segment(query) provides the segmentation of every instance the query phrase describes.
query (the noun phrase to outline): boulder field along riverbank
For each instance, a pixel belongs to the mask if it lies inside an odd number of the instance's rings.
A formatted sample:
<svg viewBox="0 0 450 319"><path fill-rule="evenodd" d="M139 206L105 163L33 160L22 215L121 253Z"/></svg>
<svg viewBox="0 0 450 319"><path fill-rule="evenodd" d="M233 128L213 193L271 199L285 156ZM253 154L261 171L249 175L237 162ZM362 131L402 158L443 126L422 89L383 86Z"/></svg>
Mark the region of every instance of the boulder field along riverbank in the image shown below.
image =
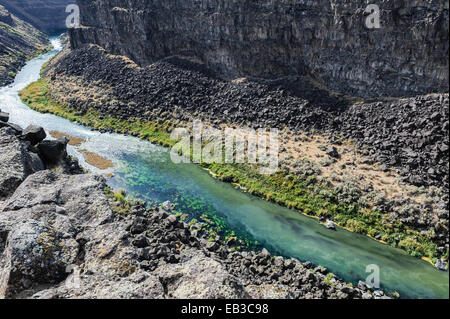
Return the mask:
<svg viewBox="0 0 450 319"><path fill-rule="evenodd" d="M3 7L0 2L0 86L3 86L13 81L18 70L22 68L27 60L46 50L49 46L49 42L47 36L29 24L23 21Z"/></svg>
<svg viewBox="0 0 450 319"><path fill-rule="evenodd" d="M422 236L433 243L432 255L438 259L448 253L448 106L448 94L433 94L401 99L351 103L344 99L332 97L319 90L310 90L307 95L300 96L279 82L245 79L230 81L219 79L203 65L182 57L171 57L145 67L140 67L126 57L109 55L104 49L95 45L87 45L75 50L66 49L50 62L44 73L45 77L39 85L46 85L48 97L74 112L72 117L77 118L93 110L102 115L98 122L108 116L127 121L137 119L164 124L164 130L179 127L191 127L193 119L200 119L216 127L275 127L280 129L280 167L302 181L325 182L336 196L336 203L352 204L376 212L381 226L371 227L363 217L355 223L354 218L344 220L340 224L348 229L366 234L394 245L398 245L412 254L426 256L426 248L415 249L409 243ZM402 243L402 235L396 229L402 225L417 232L416 237ZM33 94L24 90L22 98L33 107ZM332 213L317 212L316 217L333 218ZM101 129L110 130L106 123ZM138 136L140 131L128 132ZM304 83L298 80L296 87ZM53 111L45 108L40 111ZM318 196L326 196L319 192Z"/></svg>
<svg viewBox="0 0 450 319"><path fill-rule="evenodd" d="M121 118L138 117L144 119L179 119L193 114L216 124L231 122L240 125L250 124L254 126L288 128L295 131L318 130L331 135L338 135L343 139L354 139L358 147L365 146L376 161L392 167L405 168L402 174L409 182L418 186L448 186L448 94L435 94L386 102L360 103L349 105L344 101L334 100L319 90L309 92L310 96L300 97L280 85L247 80L227 82L213 77L198 64L179 57L172 57L144 68L138 67L131 61L118 56L110 56L99 46L91 45L77 50L67 51L61 55L50 71L51 80L62 82L67 79L67 84L60 83L68 96L65 100L85 112L89 107L114 114ZM90 97L83 98L78 90L84 90L79 86L75 92L69 92L70 80L78 86L85 85L85 90L99 86L98 91L89 93ZM172 110L181 113L173 118Z"/></svg>
<svg viewBox="0 0 450 319"><path fill-rule="evenodd" d="M15 15L24 21L32 25L39 30L43 32L50 33L66 29L66 24L65 24L68 13L66 13L66 7L70 4L74 4L77 0L34 0L30 1L16 0L0 0L0 5L2 5Z"/></svg>
<svg viewBox="0 0 450 319"><path fill-rule="evenodd" d="M37 125L24 129L7 122L6 114L2 113L0 126L0 297L6 298L253 298L387 298L381 290L373 291L362 282L356 288L339 279L322 267L315 267L309 262L301 263L297 260L271 256L267 251L235 251L221 240L208 241L198 224L188 225L161 208L147 208L143 202L120 202L107 188L103 177L82 172L76 161L66 156L67 139L45 140L46 132Z"/></svg>

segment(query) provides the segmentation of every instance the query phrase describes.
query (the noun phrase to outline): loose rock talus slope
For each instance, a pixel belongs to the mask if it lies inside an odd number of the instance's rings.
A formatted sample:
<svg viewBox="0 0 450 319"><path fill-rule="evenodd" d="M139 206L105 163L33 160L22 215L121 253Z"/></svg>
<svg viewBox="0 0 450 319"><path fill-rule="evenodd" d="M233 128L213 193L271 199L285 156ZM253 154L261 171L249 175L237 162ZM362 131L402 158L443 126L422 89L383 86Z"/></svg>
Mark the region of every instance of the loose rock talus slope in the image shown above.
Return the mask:
<svg viewBox="0 0 450 319"><path fill-rule="evenodd" d="M99 46L86 46L65 54L53 65L49 75L53 81L58 81L60 89L55 84L54 98L61 98L70 105L82 111L92 107L102 112L106 112L121 118L137 117L150 120L161 119L178 120L189 119L188 114L216 123L231 122L238 124L282 128L286 126L296 131L319 130L331 135L354 139L359 147L365 147L375 160L398 169L408 182L417 185L434 185L448 187L449 107L448 94L436 94L389 101L349 105L344 100L334 98L319 90L308 91L308 94L301 94L285 88L285 84L261 82L248 80L240 83L224 81L216 78L201 65L175 56L141 69L124 58L108 56ZM85 99L63 85L73 77L77 78L81 86L98 86L97 99ZM295 88L304 85L301 79L296 79ZM173 116L174 108L178 114Z"/></svg>

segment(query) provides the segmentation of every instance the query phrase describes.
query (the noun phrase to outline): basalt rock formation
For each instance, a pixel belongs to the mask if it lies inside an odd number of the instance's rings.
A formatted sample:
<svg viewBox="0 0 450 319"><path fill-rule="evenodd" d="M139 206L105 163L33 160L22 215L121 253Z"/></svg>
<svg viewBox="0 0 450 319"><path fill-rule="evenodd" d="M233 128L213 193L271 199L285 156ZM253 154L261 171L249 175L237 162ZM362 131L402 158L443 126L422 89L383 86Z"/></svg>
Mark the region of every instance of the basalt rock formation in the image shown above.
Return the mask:
<svg viewBox="0 0 450 319"><path fill-rule="evenodd" d="M227 79L232 79L251 76L270 79L291 76L311 76L332 90L356 96L370 97L379 96L410 96L427 93L448 92L449 75L448 70L449 26L448 1L434 0L397 1L389 0L380 2L381 20L381 29L367 29L367 0L321 0L317 1L301 0L290 1L192 0L181 1L143 0L128 1L102 0L98 1L78 0L81 10L82 28L71 30L71 48L78 48L87 43L99 44L110 53L124 55L132 59L142 67L172 55L187 55L195 57Z"/></svg>
<svg viewBox="0 0 450 319"><path fill-rule="evenodd" d="M28 58L43 50L49 45L47 37L42 33L29 24L21 20L13 14L12 14L1 5L0 6L0 86L11 83L14 79L17 71L23 66Z"/></svg>
<svg viewBox="0 0 450 319"><path fill-rule="evenodd" d="M67 5L75 3L77 0L34 0L30 1L18 0L0 0L0 5L2 5L19 18L31 24L38 29L44 32L51 32L66 29L65 21L69 13L66 13L66 9Z"/></svg>
<svg viewBox="0 0 450 319"><path fill-rule="evenodd" d="M8 122L7 114L0 111L0 201L7 199L24 180L30 175L48 168L53 168L58 167L63 171L73 174L82 172L82 170L78 165L77 161L67 156L66 147L68 142L63 139L50 141L45 139L46 135L43 128L38 126L30 126L24 130L17 125ZM52 151L43 152L42 149L49 145L55 145Z"/></svg>
<svg viewBox="0 0 450 319"><path fill-rule="evenodd" d="M136 1L119 4L111 0L93 1L80 0L82 28L70 30L70 40L73 53L56 68L56 73L82 77L89 83L96 81L109 86L107 90L113 97L114 105L99 105L100 109L123 117L160 118L170 113L172 108L207 119L282 128L286 126L298 130L317 129L356 140L359 147L365 146L376 161L398 168L408 182L417 186L427 185L448 186L448 95L417 95L421 93L448 93L448 4L441 1L385 1L380 5L382 28L368 30L366 24L365 1L336 1L332 0L310 1L186 1L182 2ZM383 98L383 102L350 105L348 95ZM133 62L125 59L108 57L106 52L129 57ZM388 100L390 96L411 97L403 100ZM102 53L93 43L107 51ZM75 107L84 107L77 103L73 103Z"/></svg>

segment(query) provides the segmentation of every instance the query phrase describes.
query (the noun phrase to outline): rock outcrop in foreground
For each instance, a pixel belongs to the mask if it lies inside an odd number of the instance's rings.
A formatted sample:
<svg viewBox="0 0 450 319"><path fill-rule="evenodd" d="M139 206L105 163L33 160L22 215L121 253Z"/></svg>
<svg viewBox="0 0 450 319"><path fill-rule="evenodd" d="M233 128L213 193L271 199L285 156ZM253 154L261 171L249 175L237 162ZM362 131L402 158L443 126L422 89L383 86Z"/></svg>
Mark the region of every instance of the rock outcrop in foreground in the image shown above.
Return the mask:
<svg viewBox="0 0 450 319"><path fill-rule="evenodd" d="M210 242L192 226L180 221L177 217L157 208L146 208L143 203L131 204L119 204L105 194L105 181L103 177L90 174L71 175L67 170L57 174L56 168L44 170L44 163L21 182L27 174L24 168L32 165L33 159L27 156L27 143L17 136L9 125L0 129L1 153L0 170L5 173L7 169L18 172L17 181L0 204L0 298L345 298L385 298L380 290L370 293L363 282L355 289L338 278L329 275L326 269L317 266L313 271L311 263L303 264L294 259L273 258L265 249L261 252L236 252L221 241ZM8 153L19 154L17 163L3 160L5 147L9 148Z"/></svg>
<svg viewBox="0 0 450 319"><path fill-rule="evenodd" d="M78 166L77 162L67 157L66 149L68 140L63 138L55 140L45 140L46 134L43 128L39 126L31 125L24 129L14 124L8 122L9 114L0 111L0 202L10 196L15 190L29 175L45 169L58 167L66 172L73 173L81 173L82 171Z"/></svg>
<svg viewBox="0 0 450 319"><path fill-rule="evenodd" d="M188 225L162 210L147 209L142 205L133 205L127 215L114 214L104 193L105 182L103 178L91 174L68 176L46 170L30 175L4 204L0 212L0 232L2 241L0 247L0 296L7 298L228 298L371 298L375 296L359 289L350 287L337 278L326 278L327 270L319 267L314 271L296 260L273 259L268 252L233 252L221 242L212 243L191 231ZM80 279L68 278L72 270L80 270ZM377 291L376 296L381 297L383 292Z"/></svg>

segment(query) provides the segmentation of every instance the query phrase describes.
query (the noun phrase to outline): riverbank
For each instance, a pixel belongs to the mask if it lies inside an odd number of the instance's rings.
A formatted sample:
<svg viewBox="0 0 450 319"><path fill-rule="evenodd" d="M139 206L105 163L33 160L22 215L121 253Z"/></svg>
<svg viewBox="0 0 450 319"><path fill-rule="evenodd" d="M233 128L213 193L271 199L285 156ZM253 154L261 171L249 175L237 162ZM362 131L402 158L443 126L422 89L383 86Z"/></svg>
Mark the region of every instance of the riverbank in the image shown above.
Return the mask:
<svg viewBox="0 0 450 319"><path fill-rule="evenodd" d="M248 251L236 251L232 242L225 243L221 238L208 239L208 233L201 230L201 225L185 223L169 212L157 207L150 208L140 201L127 201L111 193L101 175L83 174L77 163L63 156L68 140L44 141L43 129L36 126L22 130L19 126L0 120L0 169L1 173L0 186L9 185L8 192L1 188L0 217L0 265L3 270L0 275L0 298L22 298L44 299L77 298L201 298L240 299L245 298L312 299L387 298L381 290L373 291L361 281L357 288L343 281L323 267L316 267L309 263L301 263L297 260L272 256L265 249L260 252ZM42 153L43 145L50 143L63 143L64 147L50 162ZM70 272L77 270L80 275L76 279L79 285L71 285L73 278ZM13 186L10 182L10 174L22 176ZM16 156L10 156L13 152L22 154L21 161L13 162ZM19 174L10 170L13 166ZM9 175L2 173L9 169Z"/></svg>
<svg viewBox="0 0 450 319"><path fill-rule="evenodd" d="M414 256L434 258L442 256L438 251L438 247L429 237L407 227L398 221L394 223L386 222L382 213L378 212L369 205L365 207L359 203L359 197L352 201L350 197L352 194L351 190L343 189L340 195L335 189L324 183L320 183L313 178L305 180L286 171L282 171L272 176L264 176L259 174L256 169L245 165L212 164L204 166L223 180L236 183L244 187L250 193L301 212L311 216L326 218L333 218L337 224L350 230L374 237L391 245L404 249ZM21 97L30 107L41 112L49 112L98 130L112 131L139 136L143 139L165 146L171 146L174 142L169 139L170 128L174 125L168 121L161 123L131 119L124 120L105 114L100 115L96 110L90 109L83 114L77 109L69 107L52 99L48 90L47 80L42 79L21 92Z"/></svg>

